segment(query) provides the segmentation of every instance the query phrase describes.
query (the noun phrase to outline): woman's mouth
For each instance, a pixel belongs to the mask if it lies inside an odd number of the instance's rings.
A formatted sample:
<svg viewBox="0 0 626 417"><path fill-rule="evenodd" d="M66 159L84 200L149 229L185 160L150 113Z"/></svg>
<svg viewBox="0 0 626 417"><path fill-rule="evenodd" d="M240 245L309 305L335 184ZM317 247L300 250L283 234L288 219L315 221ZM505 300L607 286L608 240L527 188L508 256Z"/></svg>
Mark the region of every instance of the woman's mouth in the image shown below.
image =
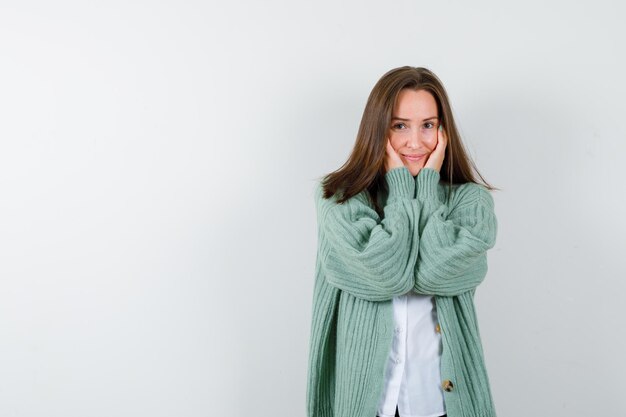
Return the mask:
<svg viewBox="0 0 626 417"><path fill-rule="evenodd" d="M408 160L413 162L421 160L423 158L424 154L422 155L412 155L414 156L404 154L403 156Z"/></svg>

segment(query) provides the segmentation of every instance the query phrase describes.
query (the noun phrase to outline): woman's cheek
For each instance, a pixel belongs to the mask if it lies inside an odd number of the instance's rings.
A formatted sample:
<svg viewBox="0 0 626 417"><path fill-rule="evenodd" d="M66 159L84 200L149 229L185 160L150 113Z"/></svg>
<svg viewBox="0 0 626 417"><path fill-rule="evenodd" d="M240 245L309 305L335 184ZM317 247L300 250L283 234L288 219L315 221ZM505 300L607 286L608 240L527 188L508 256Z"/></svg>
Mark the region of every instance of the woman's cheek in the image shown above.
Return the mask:
<svg viewBox="0 0 626 417"><path fill-rule="evenodd" d="M402 138L401 135L397 134L391 134L390 136L390 140L392 147L396 150L399 148L402 142Z"/></svg>
<svg viewBox="0 0 626 417"><path fill-rule="evenodd" d="M427 145L432 152L436 146L437 142L437 138L436 134L434 134L430 133L427 138Z"/></svg>

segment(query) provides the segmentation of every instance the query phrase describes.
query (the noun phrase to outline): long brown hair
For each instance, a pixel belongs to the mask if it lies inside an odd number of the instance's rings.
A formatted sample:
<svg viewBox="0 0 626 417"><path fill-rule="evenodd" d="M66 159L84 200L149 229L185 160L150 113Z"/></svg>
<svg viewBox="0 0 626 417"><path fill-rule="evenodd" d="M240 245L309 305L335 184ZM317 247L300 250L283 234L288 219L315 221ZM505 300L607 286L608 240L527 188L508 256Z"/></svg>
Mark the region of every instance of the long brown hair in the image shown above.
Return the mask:
<svg viewBox="0 0 626 417"><path fill-rule="evenodd" d="M337 202L341 203L367 189L370 200L376 211L382 215L382 209L379 205L377 197L380 191L388 191L385 176L386 139L391 120L393 108L399 93L402 89L425 90L432 94L437 104L438 116L448 139L443 163L440 172L440 181L448 185L448 196L452 184L460 184L471 182L478 184L475 173L481 178L482 185L490 190L499 189L486 182L467 153L459 135L445 88L437 76L427 68L404 66L389 71L380 78L369 95L360 124L353 150L347 161L338 169L322 177L323 198L329 198L337 193Z"/></svg>

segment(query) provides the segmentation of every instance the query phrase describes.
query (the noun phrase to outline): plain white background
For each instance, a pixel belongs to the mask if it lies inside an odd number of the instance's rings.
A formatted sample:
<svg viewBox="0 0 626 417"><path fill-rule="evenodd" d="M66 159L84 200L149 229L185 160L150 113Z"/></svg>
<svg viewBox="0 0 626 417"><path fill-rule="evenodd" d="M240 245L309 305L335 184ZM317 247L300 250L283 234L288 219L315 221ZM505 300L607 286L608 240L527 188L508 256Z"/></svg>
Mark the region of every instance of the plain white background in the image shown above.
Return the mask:
<svg viewBox="0 0 626 417"><path fill-rule="evenodd" d="M626 176L624 6L616 1L437 2L352 0L340 2L265 1L211 2L172 1L0 2L0 415L4 417L163 416L304 416L309 327L316 244L316 223L312 192L316 179L343 164L352 148L365 102L373 85L387 70L403 65L424 66L436 72L447 88L462 136L482 175L501 190L493 193L499 222L498 242L489 255L490 271L475 295L485 355L498 414L502 417L624 415L625 353Z"/></svg>

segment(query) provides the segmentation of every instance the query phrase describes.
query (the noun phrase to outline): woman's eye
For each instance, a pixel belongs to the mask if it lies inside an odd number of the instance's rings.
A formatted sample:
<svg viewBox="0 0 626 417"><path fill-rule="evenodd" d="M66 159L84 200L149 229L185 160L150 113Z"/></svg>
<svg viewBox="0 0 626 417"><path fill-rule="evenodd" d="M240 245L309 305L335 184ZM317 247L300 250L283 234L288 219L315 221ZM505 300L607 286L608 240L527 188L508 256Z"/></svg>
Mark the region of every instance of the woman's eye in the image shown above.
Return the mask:
<svg viewBox="0 0 626 417"><path fill-rule="evenodd" d="M426 126L431 126L426 128L430 129L435 126L434 125L434 124L429 122L424 125Z"/></svg>
<svg viewBox="0 0 626 417"><path fill-rule="evenodd" d="M393 127L396 129L400 129L402 127L400 126L405 126L404 123L397 123L399 124L395 124Z"/></svg>

